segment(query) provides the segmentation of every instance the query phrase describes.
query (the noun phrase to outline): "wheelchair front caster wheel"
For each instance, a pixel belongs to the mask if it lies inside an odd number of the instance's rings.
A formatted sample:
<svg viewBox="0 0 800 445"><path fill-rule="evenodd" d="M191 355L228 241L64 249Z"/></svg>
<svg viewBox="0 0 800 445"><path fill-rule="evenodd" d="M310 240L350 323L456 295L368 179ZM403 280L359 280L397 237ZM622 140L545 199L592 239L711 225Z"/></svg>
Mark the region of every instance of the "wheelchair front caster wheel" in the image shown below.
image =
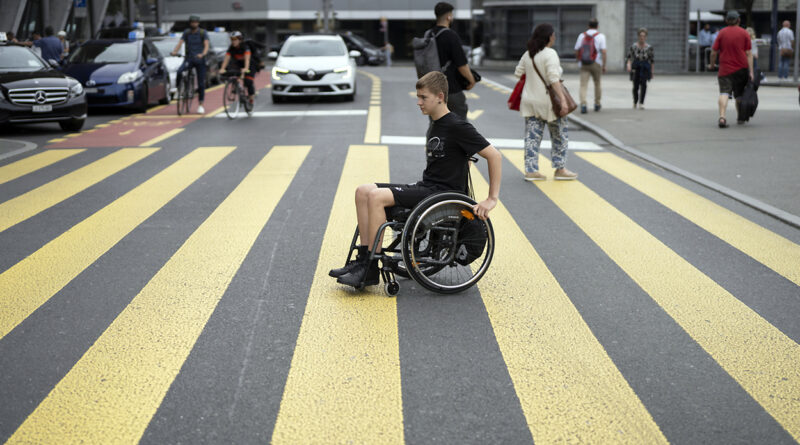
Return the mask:
<svg viewBox="0 0 800 445"><path fill-rule="evenodd" d="M385 286L385 290L388 295L393 296L397 295L399 291L400 287L398 283L396 282L392 282L390 283L386 283Z"/></svg>

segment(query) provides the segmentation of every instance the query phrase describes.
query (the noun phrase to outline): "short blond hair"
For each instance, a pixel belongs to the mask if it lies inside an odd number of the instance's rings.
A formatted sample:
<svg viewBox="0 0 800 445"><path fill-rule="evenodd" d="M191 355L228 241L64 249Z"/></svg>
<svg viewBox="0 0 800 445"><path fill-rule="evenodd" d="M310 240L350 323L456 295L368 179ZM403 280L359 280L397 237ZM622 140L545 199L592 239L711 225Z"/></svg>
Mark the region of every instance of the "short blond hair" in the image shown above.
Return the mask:
<svg viewBox="0 0 800 445"><path fill-rule="evenodd" d="M438 97L438 93L443 93L445 103L447 103L449 86L445 74L439 71L431 71L420 78L416 84L416 89L419 90L425 88Z"/></svg>

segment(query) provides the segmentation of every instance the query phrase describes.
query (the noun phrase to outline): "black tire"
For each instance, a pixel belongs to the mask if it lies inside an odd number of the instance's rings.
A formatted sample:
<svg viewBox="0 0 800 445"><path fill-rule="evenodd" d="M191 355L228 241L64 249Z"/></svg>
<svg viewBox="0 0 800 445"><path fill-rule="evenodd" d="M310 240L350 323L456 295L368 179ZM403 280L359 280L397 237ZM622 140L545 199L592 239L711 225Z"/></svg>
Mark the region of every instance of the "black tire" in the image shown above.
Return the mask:
<svg viewBox="0 0 800 445"><path fill-rule="evenodd" d="M235 119L239 113L240 105L237 88L236 89L237 83L233 82L227 82L224 88L223 95L223 106L226 114L229 119Z"/></svg>
<svg viewBox="0 0 800 445"><path fill-rule="evenodd" d="M285 98L280 96L276 96L275 94L272 94L271 99L272 99L272 103L275 104L283 103L285 100Z"/></svg>
<svg viewBox="0 0 800 445"><path fill-rule="evenodd" d="M365 57L362 53L356 60L357 66L363 66L367 64L367 62L366 55Z"/></svg>
<svg viewBox="0 0 800 445"><path fill-rule="evenodd" d="M465 195L453 192L446 192L433 195L419 203L409 217L403 230L402 251L404 264L414 266L407 268L410 277L423 287L431 291L444 294L449 294L461 292L471 287L479 281L488 269L494 253L494 233L490 220L483 221L486 235L484 249L481 254L483 258L476 271L471 264L458 263L455 259L459 246L463 244L463 240L456 238L456 245L436 240L431 227L424 227L431 221L438 221L434 225L443 224L460 224L459 214L465 217L464 210L470 213L476 202ZM441 259L446 252L451 260L446 264L432 264L414 255L416 251ZM442 267L434 272L431 268Z"/></svg>
<svg viewBox="0 0 800 445"><path fill-rule="evenodd" d="M85 123L85 119L69 119L71 120L61 121L58 123L62 130L71 132L80 131Z"/></svg>
<svg viewBox="0 0 800 445"><path fill-rule="evenodd" d="M171 101L169 88L169 82L167 78L167 82L164 85L164 91L165 95L164 98L160 99L159 102L160 105L168 105Z"/></svg>

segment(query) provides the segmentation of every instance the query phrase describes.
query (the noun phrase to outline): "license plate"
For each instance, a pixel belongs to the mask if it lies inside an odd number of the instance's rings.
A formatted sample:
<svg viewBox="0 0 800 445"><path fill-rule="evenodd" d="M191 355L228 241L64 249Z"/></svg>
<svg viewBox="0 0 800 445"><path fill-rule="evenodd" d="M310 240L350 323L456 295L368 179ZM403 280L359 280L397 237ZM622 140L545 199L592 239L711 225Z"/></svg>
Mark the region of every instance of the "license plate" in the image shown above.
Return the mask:
<svg viewBox="0 0 800 445"><path fill-rule="evenodd" d="M319 88L313 87L315 88L305 88L304 91L308 93L317 93L319 92Z"/></svg>
<svg viewBox="0 0 800 445"><path fill-rule="evenodd" d="M52 110L52 105L33 105L32 110L34 112L51 112Z"/></svg>
<svg viewBox="0 0 800 445"><path fill-rule="evenodd" d="M96 88L85 88L85 92L90 94L94 94L98 92L98 89Z"/></svg>

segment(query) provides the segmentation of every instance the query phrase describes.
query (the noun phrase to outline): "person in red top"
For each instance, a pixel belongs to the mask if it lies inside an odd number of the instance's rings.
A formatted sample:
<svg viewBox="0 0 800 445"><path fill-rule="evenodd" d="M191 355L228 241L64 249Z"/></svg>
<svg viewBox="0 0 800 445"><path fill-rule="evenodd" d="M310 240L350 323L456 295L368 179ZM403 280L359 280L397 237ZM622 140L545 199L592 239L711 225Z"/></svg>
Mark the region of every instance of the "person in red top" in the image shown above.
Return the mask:
<svg viewBox="0 0 800 445"><path fill-rule="evenodd" d="M740 20L738 12L734 10L728 12L726 18L727 27L720 31L712 47L710 58L709 69L713 69L718 55L719 61L718 82L720 95L718 101L720 117L717 124L721 128L727 128L726 113L728 101L731 95L736 98L737 111L738 110L739 100L748 81L753 80L753 58L751 50L751 41L748 32L743 28L739 26ZM742 124L745 122L739 119L738 124Z"/></svg>
<svg viewBox="0 0 800 445"><path fill-rule="evenodd" d="M235 67L244 81L244 84L248 91L248 98L251 104L253 104L255 95L254 80L255 71L251 69L251 57L252 53L250 47L244 42L241 32L237 31L233 31L230 35L231 43L220 68L220 72L225 72L229 63Z"/></svg>

